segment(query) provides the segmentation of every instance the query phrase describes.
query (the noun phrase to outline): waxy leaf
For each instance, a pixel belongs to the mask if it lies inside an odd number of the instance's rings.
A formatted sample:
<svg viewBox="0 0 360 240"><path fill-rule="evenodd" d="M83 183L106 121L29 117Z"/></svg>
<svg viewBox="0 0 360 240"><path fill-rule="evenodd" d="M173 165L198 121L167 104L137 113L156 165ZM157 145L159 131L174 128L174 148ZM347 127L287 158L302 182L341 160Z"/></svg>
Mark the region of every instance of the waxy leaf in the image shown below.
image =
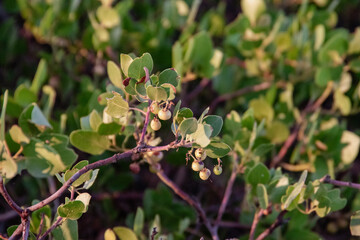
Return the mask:
<svg viewBox="0 0 360 240"><path fill-rule="evenodd" d="M122 126L115 122L110 122L112 123L102 123L99 125L97 130L98 134L103 135L111 135L119 133L122 127Z"/></svg>
<svg viewBox="0 0 360 240"><path fill-rule="evenodd" d="M262 163L258 163L258 164L251 168L246 177L247 182L254 186L255 187L258 183L264 184L268 183L270 179L270 173L267 167Z"/></svg>
<svg viewBox="0 0 360 240"><path fill-rule="evenodd" d="M75 200L73 201L69 201L68 203L60 205L57 210L58 215L64 218L67 218L71 220L76 220L80 218L84 212L85 206L83 202L79 200Z"/></svg>
<svg viewBox="0 0 360 240"><path fill-rule="evenodd" d="M19 118L19 125L22 129L25 135L30 136L34 136L45 130L47 128L52 128L52 127L41 111L39 107L34 103L24 109Z"/></svg>
<svg viewBox="0 0 360 240"><path fill-rule="evenodd" d="M114 96L112 98L108 98L107 101L108 101L107 104L106 113L115 118L119 118L125 116L127 113L129 109L128 101L127 103L118 92L113 92Z"/></svg>
<svg viewBox="0 0 360 240"><path fill-rule="evenodd" d="M226 156L231 150L231 149L227 144L216 140L212 140L209 145L207 145L205 149L208 157L213 158L220 158Z"/></svg>
<svg viewBox="0 0 360 240"><path fill-rule="evenodd" d="M128 68L128 77L130 77L138 80L145 76L145 73L144 68L145 66L148 70L150 74L153 68L153 61L151 55L148 53L144 53L141 57L135 58L131 63Z"/></svg>
<svg viewBox="0 0 360 240"><path fill-rule="evenodd" d="M263 209L267 209L268 205L268 197L267 190L264 184L258 184L257 187L257 195L259 202L261 208Z"/></svg>
<svg viewBox="0 0 360 240"><path fill-rule="evenodd" d="M117 236L120 240L137 240L137 237L135 233L131 229L124 227L114 227L113 230Z"/></svg>
<svg viewBox="0 0 360 240"><path fill-rule="evenodd" d="M187 118L189 119L184 119L180 124L178 129L180 134L183 136L186 136L186 134L189 134L193 133L197 130L198 124L196 119L194 118Z"/></svg>
<svg viewBox="0 0 360 240"><path fill-rule="evenodd" d="M100 135L97 133L92 131L76 130L70 134L70 140L71 144L82 151L95 155L99 155L103 153L104 151L110 147L110 144L108 139L107 136Z"/></svg>
<svg viewBox="0 0 360 240"><path fill-rule="evenodd" d="M146 92L149 98L154 101L158 101L167 100L168 95L167 94L165 89L161 87L154 87L150 85L151 86L147 87Z"/></svg>
<svg viewBox="0 0 360 240"><path fill-rule="evenodd" d="M209 115L205 117L204 116L203 122L204 122L210 125L213 129L211 136L212 137L213 137L217 136L220 132L222 128L223 122L222 118L220 116L214 115Z"/></svg>
<svg viewBox="0 0 360 240"><path fill-rule="evenodd" d="M110 7L104 5L97 8L96 15L100 22L102 26L107 27L105 28L110 28L114 27L119 24L120 20L119 16L116 10Z"/></svg>
<svg viewBox="0 0 360 240"><path fill-rule="evenodd" d="M119 88L123 89L124 87L122 80L122 78L121 74L120 69L114 62L110 61L108 61L107 66L107 70L110 81L114 84L113 85Z"/></svg>
<svg viewBox="0 0 360 240"><path fill-rule="evenodd" d="M289 188L292 187L293 189L289 195L284 202L282 206L282 209L287 209L290 205L299 195L303 189L307 175L307 171L305 170L301 175L299 181L295 184L293 186L289 186Z"/></svg>
<svg viewBox="0 0 360 240"><path fill-rule="evenodd" d="M125 54L121 54L120 57L120 62L121 68L124 74L124 75L128 77L128 69L130 65L133 61L133 60L130 55Z"/></svg>
<svg viewBox="0 0 360 240"><path fill-rule="evenodd" d="M65 219L60 226L55 228L52 232L51 234L53 235L54 239L55 240L78 240L78 224L76 220Z"/></svg>
<svg viewBox="0 0 360 240"><path fill-rule="evenodd" d="M175 87L177 87L179 81L179 77L177 72L173 69L166 69L160 73L159 76L159 80L158 84L161 85L167 83L173 85Z"/></svg>

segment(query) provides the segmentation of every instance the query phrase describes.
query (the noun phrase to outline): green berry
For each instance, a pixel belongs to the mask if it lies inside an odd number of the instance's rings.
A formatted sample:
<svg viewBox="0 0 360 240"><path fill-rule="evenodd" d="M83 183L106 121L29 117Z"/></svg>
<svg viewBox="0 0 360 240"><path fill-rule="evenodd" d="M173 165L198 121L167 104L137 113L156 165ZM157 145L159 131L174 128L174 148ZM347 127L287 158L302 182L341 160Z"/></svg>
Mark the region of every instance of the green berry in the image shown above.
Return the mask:
<svg viewBox="0 0 360 240"><path fill-rule="evenodd" d="M161 127L161 122L156 118L155 118L151 121L150 125L151 127L154 131L158 131Z"/></svg>
<svg viewBox="0 0 360 240"><path fill-rule="evenodd" d="M201 171L204 167L204 163L200 161L193 161L192 166L193 171L197 171L195 172Z"/></svg>
<svg viewBox="0 0 360 240"><path fill-rule="evenodd" d="M162 160L163 156L164 156L163 152L148 152L147 154L148 158L149 156L152 162L160 162L158 161Z"/></svg>
<svg viewBox="0 0 360 240"><path fill-rule="evenodd" d="M199 149L196 149L195 153L195 157L199 160L204 160L207 156L206 152L201 148L197 148Z"/></svg>
<svg viewBox="0 0 360 240"><path fill-rule="evenodd" d="M222 167L218 165L216 165L213 170L214 174L216 175L220 175L222 172Z"/></svg>
<svg viewBox="0 0 360 240"><path fill-rule="evenodd" d="M211 173L211 171L209 169L205 168L199 172L199 176L202 180L206 180L210 177Z"/></svg>
<svg viewBox="0 0 360 240"><path fill-rule="evenodd" d="M170 110L162 109L161 109L158 114L159 119L163 120L167 120L171 118L171 114Z"/></svg>
<svg viewBox="0 0 360 240"><path fill-rule="evenodd" d="M154 114L158 114L160 110L160 108L158 102L152 102L152 104L150 106L150 111Z"/></svg>

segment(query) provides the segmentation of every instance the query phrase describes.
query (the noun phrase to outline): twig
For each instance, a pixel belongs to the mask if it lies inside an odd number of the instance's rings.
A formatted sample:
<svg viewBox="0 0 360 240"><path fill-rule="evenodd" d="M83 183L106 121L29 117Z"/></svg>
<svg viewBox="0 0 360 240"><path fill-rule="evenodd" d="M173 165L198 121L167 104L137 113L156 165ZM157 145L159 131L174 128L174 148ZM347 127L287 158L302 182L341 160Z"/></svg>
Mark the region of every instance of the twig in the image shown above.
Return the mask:
<svg viewBox="0 0 360 240"><path fill-rule="evenodd" d="M300 124L297 124L291 134L287 139L276 156L274 157L272 162L270 164L270 168L273 168L277 166L282 160L285 156L289 149L295 141L298 135L300 128Z"/></svg>
<svg viewBox="0 0 360 240"><path fill-rule="evenodd" d="M158 233L156 227L155 227L152 229L151 240L154 240L157 233Z"/></svg>
<svg viewBox="0 0 360 240"><path fill-rule="evenodd" d="M21 223L9 238L9 240L16 240L20 238L22 232L23 226L23 222L21 222Z"/></svg>
<svg viewBox="0 0 360 240"><path fill-rule="evenodd" d="M42 233L44 224L44 218L45 214L43 212L41 215L41 220L39 226L39 232L36 239L38 240L40 237Z"/></svg>
<svg viewBox="0 0 360 240"><path fill-rule="evenodd" d="M139 112L146 116L148 114L146 112L138 108L130 107L128 108L131 110L138 111Z"/></svg>
<svg viewBox="0 0 360 240"><path fill-rule="evenodd" d="M219 103L230 100L232 99L251 92L256 92L264 90L270 88L272 84L271 82L263 82L263 83L256 85L243 88L231 93L225 94L218 97L211 103L209 112L213 112Z"/></svg>
<svg viewBox="0 0 360 240"><path fill-rule="evenodd" d="M285 223L284 219L283 218L284 216L287 212L287 210L282 210L284 211L281 211L273 224L267 229L256 238L256 240L262 240L266 238L269 235L278 227L284 223Z"/></svg>
<svg viewBox="0 0 360 240"><path fill-rule="evenodd" d="M4 240L8 240L8 238L2 234L0 232L0 239Z"/></svg>
<svg viewBox="0 0 360 240"><path fill-rule="evenodd" d="M48 235L58 226L62 223L60 222L64 219L62 217L58 217L57 219L44 234L40 236L42 237L39 238L39 240L45 240L45 239L47 236Z"/></svg>
<svg viewBox="0 0 360 240"><path fill-rule="evenodd" d="M342 181L331 179L332 178L328 175L327 175L320 179L320 182L331 184L336 186L347 187L348 187L360 190L360 184L356 183Z"/></svg>
<svg viewBox="0 0 360 240"><path fill-rule="evenodd" d="M211 233L212 237L213 240L218 240L219 238L216 229L211 224L199 202L196 201L183 191L171 180L166 176L163 170L160 170L156 173L160 180L173 190L173 191L185 201L196 210L202 220L210 233Z"/></svg>
<svg viewBox="0 0 360 240"><path fill-rule="evenodd" d="M252 224L249 236L249 240L253 240L254 238L255 233L257 225L258 225L258 223L262 216L264 212L263 208L262 210L261 208L259 211L254 214L254 218Z"/></svg>
<svg viewBox="0 0 360 240"><path fill-rule="evenodd" d="M150 112L151 112L150 110L151 100L148 101L149 106L147 112L146 111L146 116L143 129L142 130L141 136L137 146L139 147L143 147L141 146L144 145L144 140L147 129L150 119Z"/></svg>
<svg viewBox="0 0 360 240"><path fill-rule="evenodd" d="M49 189L49 193L52 194L54 194L56 191L57 190L56 183L53 176L49 176L47 179ZM58 209L57 208L60 204L60 203L59 199L55 199L57 200L54 200L54 209Z"/></svg>
<svg viewBox="0 0 360 240"><path fill-rule="evenodd" d="M15 210L18 214L19 215L21 216L23 212L23 209L17 205L13 199L11 198L6 189L4 184L2 176L0 176L0 193L4 198L5 200L11 208Z"/></svg>
<svg viewBox="0 0 360 240"><path fill-rule="evenodd" d="M196 17L199 7L201 3L201 0L194 0L192 4L191 9L186 22L186 25L189 26L193 23Z"/></svg>
<svg viewBox="0 0 360 240"><path fill-rule="evenodd" d="M113 156L102 160L97 161L84 167L72 176L69 180L64 183L62 187L58 189L55 193L38 203L27 208L26 210L30 212L37 210L50 203L62 195L71 185L75 181L82 175L91 170L103 166L111 164L123 159L131 157L131 155L143 152L152 152L167 151L171 149L182 147L187 147L187 148L192 146L192 142L176 143L173 142L167 145L153 147L149 146L139 149L137 148L121 153L114 154Z"/></svg>
<svg viewBox="0 0 360 240"><path fill-rule="evenodd" d="M233 185L235 181L237 173L238 167L238 157L236 153L234 153L233 156L233 167L232 172L227 184L226 188L221 204L219 208L217 217L215 222L215 226L218 227L219 223L221 220L227 205L229 200L232 193Z"/></svg>
<svg viewBox="0 0 360 240"><path fill-rule="evenodd" d="M23 240L28 240L29 231L30 225L30 219L31 218L27 217L22 220L23 222L22 237Z"/></svg>

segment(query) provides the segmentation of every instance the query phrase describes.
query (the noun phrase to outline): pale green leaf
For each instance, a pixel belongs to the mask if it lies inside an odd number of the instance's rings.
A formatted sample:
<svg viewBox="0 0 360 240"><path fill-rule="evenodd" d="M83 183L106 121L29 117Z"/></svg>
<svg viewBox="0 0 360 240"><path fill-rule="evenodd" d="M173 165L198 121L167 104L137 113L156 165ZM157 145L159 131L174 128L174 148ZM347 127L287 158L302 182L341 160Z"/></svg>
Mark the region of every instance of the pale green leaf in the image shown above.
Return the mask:
<svg viewBox="0 0 360 240"><path fill-rule="evenodd" d="M131 229L124 227L114 227L113 230L117 236L120 240L137 240L137 237L135 233Z"/></svg>
<svg viewBox="0 0 360 240"><path fill-rule="evenodd" d="M99 135L98 133L90 131L78 130L74 130L70 135L70 140L71 144L82 151L95 155L99 155L103 153L104 151L110 147L110 144L108 139L107 136Z"/></svg>
<svg viewBox="0 0 360 240"><path fill-rule="evenodd" d="M136 213L134 221L134 228L133 226L134 231L137 236L141 236L144 226L144 220L145 218L143 209L140 207L138 207Z"/></svg>
<svg viewBox="0 0 360 240"><path fill-rule="evenodd" d="M167 83L173 85L175 87L177 87L179 80L179 76L177 72L173 69L172 68L170 69L166 69L159 74L159 83L157 84L161 85Z"/></svg>
<svg viewBox="0 0 360 240"><path fill-rule="evenodd" d="M30 90L36 94L34 95L37 95L41 87L45 82L47 77L47 63L45 59L41 59L39 63L38 67L31 85Z"/></svg>
<svg viewBox="0 0 360 240"><path fill-rule="evenodd" d="M116 236L114 232L113 233L112 229L107 229L105 232L104 236L104 240L116 240Z"/></svg>
<svg viewBox="0 0 360 240"><path fill-rule="evenodd" d="M83 202L78 200L73 200L75 201L71 201L65 204L60 205L57 210L58 215L64 218L67 218L71 220L76 220L80 218L84 212L85 206Z"/></svg>
<svg viewBox="0 0 360 240"><path fill-rule="evenodd" d="M113 92L114 96L112 98L108 98L107 101L107 108L105 109L106 113L115 118L119 118L125 116L127 113L129 109L128 101L127 103L118 92Z"/></svg>
<svg viewBox="0 0 360 240"><path fill-rule="evenodd" d="M121 54L120 56L120 60L121 68L125 76L128 76L128 69L130 65L133 61L133 60L130 55L125 54Z"/></svg>
<svg viewBox="0 0 360 240"><path fill-rule="evenodd" d="M258 184L257 187L257 196L259 200L260 207L263 209L267 209L268 205L268 197L267 190L265 186L265 185L262 184Z"/></svg>
<svg viewBox="0 0 360 240"><path fill-rule="evenodd" d="M213 137L217 136L220 132L222 128L223 123L223 119L219 116L213 115L209 115L205 117L204 116L203 122L204 122L210 125L213 129L211 136L212 137Z"/></svg>
<svg viewBox="0 0 360 240"><path fill-rule="evenodd" d="M186 118L188 119L184 119L180 124L178 129L180 134L183 136L186 136L186 134L189 134L193 133L197 130L198 124L196 119L194 118Z"/></svg>
<svg viewBox="0 0 360 240"><path fill-rule="evenodd" d="M195 140L195 143L199 145L203 148L205 148L209 143L210 145L210 137L212 133L212 127L210 126L211 125L198 123L198 125L197 129L195 133L191 134L191 138Z"/></svg>
<svg viewBox="0 0 360 240"><path fill-rule="evenodd" d="M335 91L334 98L334 106L338 109L339 109L342 115L349 115L351 111L351 101L349 97L344 94L338 89Z"/></svg>
<svg viewBox="0 0 360 240"><path fill-rule="evenodd" d="M150 74L153 68L153 61L151 55L148 53L144 53L141 57L135 58L131 63L128 68L128 76L135 79L139 80L141 78L145 76L144 66L145 67L149 70L149 72Z"/></svg>
<svg viewBox="0 0 360 240"><path fill-rule="evenodd" d="M51 234L53 235L54 239L55 240L78 240L78 224L76 220L65 219L65 221L58 227L53 230Z"/></svg>
<svg viewBox="0 0 360 240"><path fill-rule="evenodd" d="M344 164L351 164L356 158L359 152L360 142L360 137L356 134L350 131L344 130L346 131L343 131L341 139L341 143L346 144L348 144L342 149L341 154L341 159Z"/></svg>
<svg viewBox="0 0 360 240"><path fill-rule="evenodd" d="M112 61L108 61L107 66L107 70L109 78L113 85L119 88L123 89L124 87L122 80L121 71L120 73L120 68Z"/></svg>
<svg viewBox="0 0 360 240"><path fill-rule="evenodd" d="M97 17L102 25L107 28L111 28L114 27L119 24L120 20L120 18L116 10L110 7L106 6L101 6L97 9L96 13Z"/></svg>
<svg viewBox="0 0 360 240"><path fill-rule="evenodd" d="M91 195L88 193L80 193L76 198L75 200L81 201L84 205L84 208L83 213L84 213L88 210L89 202L90 204Z"/></svg>
<svg viewBox="0 0 360 240"><path fill-rule="evenodd" d="M213 158L220 158L226 156L231 150L231 148L226 144L222 142L216 140L212 140L209 145L206 146L205 150L207 154L208 157Z"/></svg>
<svg viewBox="0 0 360 240"><path fill-rule="evenodd" d="M264 0L241 0L241 8L243 12L248 18L252 26L253 25L254 26L255 25L258 18L266 9L266 6Z"/></svg>
<svg viewBox="0 0 360 240"><path fill-rule="evenodd" d="M151 86L147 87L146 92L149 98L154 101L160 101L167 100L168 95L167 94L165 89L161 87L154 87L150 85Z"/></svg>

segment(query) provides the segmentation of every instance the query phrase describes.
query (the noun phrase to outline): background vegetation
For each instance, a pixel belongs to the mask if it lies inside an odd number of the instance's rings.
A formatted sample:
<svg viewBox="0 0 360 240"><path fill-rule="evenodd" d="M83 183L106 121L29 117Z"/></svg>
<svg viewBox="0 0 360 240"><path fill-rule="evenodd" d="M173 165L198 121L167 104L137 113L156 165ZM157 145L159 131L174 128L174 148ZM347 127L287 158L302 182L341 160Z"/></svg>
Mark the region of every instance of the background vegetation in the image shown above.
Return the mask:
<svg viewBox="0 0 360 240"><path fill-rule="evenodd" d="M124 82L129 76L120 57L121 52L135 58L149 52L153 61L152 73L156 74L173 67L180 78L173 101L175 105L182 100L183 118L200 117L203 111L210 105L209 113L221 116L225 120L220 137L232 150L222 161L223 173L219 176L211 175L210 180L202 181L186 159L187 148L165 152L161 165L164 173L183 191L191 196L206 214L206 218L202 217L198 208L179 198L152 167L157 165L144 163L131 165L138 162L137 158L122 160L114 164L100 167L96 179L86 192L90 193L91 201L86 213L77 220L67 220L49 236L56 239L93 239L103 239L105 231L110 228L116 233L132 229L138 239L151 238L153 226L157 227L155 238L172 239L210 239L215 231L220 239L231 238L247 239L257 237L263 233L271 239L350 239L352 235L359 235L356 211L360 210L359 186L348 184L359 181L358 151L360 144L359 132L360 66L360 3L355 0L270 1L257 0L227 1L185 1L181 0L151 1L74 0L70 1L44 0L3 0L0 4L0 60L1 102L3 107L5 90L9 90L6 114L2 114L1 129L5 128L5 134L0 136L1 148L0 170L10 195L19 206L30 206L54 193L62 184L54 175L66 171L62 168L43 173L49 160L45 156L42 163L32 165L34 159L40 159L35 144L47 141L46 134L59 137L61 144L49 143L68 168L85 159L92 163L111 156L116 152L135 147L144 122L141 113L131 116L132 121L113 125L118 131L102 134L92 126L97 116L105 124L104 110L112 91L134 95L127 98L129 105L146 111L146 103L134 104L140 90L133 92L124 88ZM55 214L58 206L65 203L66 193L46 207L31 214L30 237L40 236L56 219ZM67 138L81 129L105 136L117 135L113 146L101 145L96 149ZM0 204L0 231L5 239L20 222L17 214L1 197ZM170 143L174 138L170 122L163 122L160 132L150 131L152 140L161 137L161 146ZM215 158L205 160L210 169L219 163ZM9 149L9 154L3 152L5 144ZM107 238L112 239L111 231L107 231Z"/></svg>

